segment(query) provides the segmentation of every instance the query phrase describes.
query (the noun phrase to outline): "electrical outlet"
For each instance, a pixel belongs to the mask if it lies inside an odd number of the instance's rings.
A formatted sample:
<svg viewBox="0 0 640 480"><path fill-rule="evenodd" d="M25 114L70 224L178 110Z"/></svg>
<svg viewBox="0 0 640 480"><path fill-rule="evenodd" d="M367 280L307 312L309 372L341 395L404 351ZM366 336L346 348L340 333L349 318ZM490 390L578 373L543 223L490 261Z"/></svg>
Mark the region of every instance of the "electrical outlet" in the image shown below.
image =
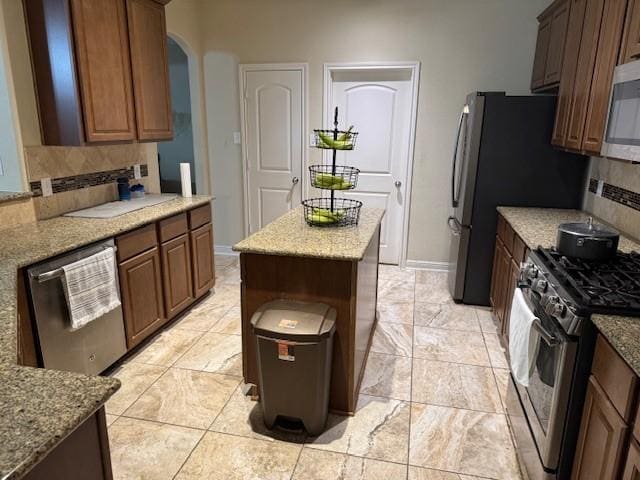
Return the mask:
<svg viewBox="0 0 640 480"><path fill-rule="evenodd" d="M41 178L41 185L42 193L43 197L47 197L53 195L51 179L50 177L44 177L46 178Z"/></svg>
<svg viewBox="0 0 640 480"><path fill-rule="evenodd" d="M604 185L604 181L602 180L598 180L597 188L596 192L596 196L601 197L602 197Z"/></svg>
<svg viewBox="0 0 640 480"><path fill-rule="evenodd" d="M133 166L134 174L134 179L141 179L142 177L140 164L136 164Z"/></svg>
<svg viewBox="0 0 640 480"><path fill-rule="evenodd" d="M237 145L241 144L241 133L239 132L233 132L233 143Z"/></svg>

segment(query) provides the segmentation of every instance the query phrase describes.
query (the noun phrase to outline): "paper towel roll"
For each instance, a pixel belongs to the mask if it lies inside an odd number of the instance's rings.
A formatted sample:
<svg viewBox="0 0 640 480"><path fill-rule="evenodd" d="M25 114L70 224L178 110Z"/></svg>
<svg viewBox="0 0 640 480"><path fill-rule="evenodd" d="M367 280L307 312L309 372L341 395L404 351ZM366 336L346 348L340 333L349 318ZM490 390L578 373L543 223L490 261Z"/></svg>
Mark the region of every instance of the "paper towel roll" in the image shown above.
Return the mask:
<svg viewBox="0 0 640 480"><path fill-rule="evenodd" d="M188 198L192 197L192 188L190 168L190 163L180 163L181 184L182 190L182 196Z"/></svg>

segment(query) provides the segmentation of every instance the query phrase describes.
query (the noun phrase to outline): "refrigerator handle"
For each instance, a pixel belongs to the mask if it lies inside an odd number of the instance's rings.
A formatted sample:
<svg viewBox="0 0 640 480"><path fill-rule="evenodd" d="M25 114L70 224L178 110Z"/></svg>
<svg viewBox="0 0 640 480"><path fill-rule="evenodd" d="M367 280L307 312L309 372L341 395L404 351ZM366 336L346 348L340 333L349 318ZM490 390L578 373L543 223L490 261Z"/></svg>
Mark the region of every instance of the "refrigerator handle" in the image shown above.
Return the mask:
<svg viewBox="0 0 640 480"><path fill-rule="evenodd" d="M453 235L458 236L460 235L462 231L462 227L459 222L454 216L450 216L448 219L448 225Z"/></svg>
<svg viewBox="0 0 640 480"><path fill-rule="evenodd" d="M459 199L456 196L456 184L456 174L458 151L459 143L460 139L460 135L462 131L462 127L465 116L469 114L469 107L465 104L460 114L455 138L453 156L452 166L451 189L451 193L452 207L457 208Z"/></svg>

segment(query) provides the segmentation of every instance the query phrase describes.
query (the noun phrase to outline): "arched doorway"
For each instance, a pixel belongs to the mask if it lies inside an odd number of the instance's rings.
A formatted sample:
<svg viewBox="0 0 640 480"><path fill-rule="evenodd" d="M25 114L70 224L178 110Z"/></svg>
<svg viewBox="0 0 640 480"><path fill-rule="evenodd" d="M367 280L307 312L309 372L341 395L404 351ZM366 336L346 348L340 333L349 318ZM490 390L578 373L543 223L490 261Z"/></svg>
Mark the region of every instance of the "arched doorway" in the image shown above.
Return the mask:
<svg viewBox="0 0 640 480"><path fill-rule="evenodd" d="M183 48L172 38L167 37L170 86L171 90L174 136L172 141L158 143L158 155L161 191L167 193L181 193L180 170L179 163L189 163L191 167L192 189L193 193L197 193L196 184L196 175L192 115L188 57Z"/></svg>

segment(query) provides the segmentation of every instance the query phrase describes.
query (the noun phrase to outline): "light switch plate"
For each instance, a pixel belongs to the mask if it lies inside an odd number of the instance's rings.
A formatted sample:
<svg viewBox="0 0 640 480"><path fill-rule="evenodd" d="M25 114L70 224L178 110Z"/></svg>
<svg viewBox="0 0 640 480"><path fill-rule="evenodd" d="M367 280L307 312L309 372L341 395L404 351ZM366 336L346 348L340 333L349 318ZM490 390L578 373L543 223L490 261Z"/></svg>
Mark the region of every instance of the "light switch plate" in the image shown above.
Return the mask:
<svg viewBox="0 0 640 480"><path fill-rule="evenodd" d="M601 197L602 197L603 192L604 182L603 180L598 180L597 188L596 192L596 196Z"/></svg>
<svg viewBox="0 0 640 480"><path fill-rule="evenodd" d="M241 133L239 132L233 132L233 143L239 145L241 142Z"/></svg>
<svg viewBox="0 0 640 480"><path fill-rule="evenodd" d="M141 170L140 164L136 164L133 166L134 174L134 179L142 179Z"/></svg>
<svg viewBox="0 0 640 480"><path fill-rule="evenodd" d="M313 133L309 135L309 146L311 147L315 147L316 145L316 137Z"/></svg>
<svg viewBox="0 0 640 480"><path fill-rule="evenodd" d="M53 195L51 179L50 177L46 177L41 179L41 185L42 193L43 197L47 197Z"/></svg>

